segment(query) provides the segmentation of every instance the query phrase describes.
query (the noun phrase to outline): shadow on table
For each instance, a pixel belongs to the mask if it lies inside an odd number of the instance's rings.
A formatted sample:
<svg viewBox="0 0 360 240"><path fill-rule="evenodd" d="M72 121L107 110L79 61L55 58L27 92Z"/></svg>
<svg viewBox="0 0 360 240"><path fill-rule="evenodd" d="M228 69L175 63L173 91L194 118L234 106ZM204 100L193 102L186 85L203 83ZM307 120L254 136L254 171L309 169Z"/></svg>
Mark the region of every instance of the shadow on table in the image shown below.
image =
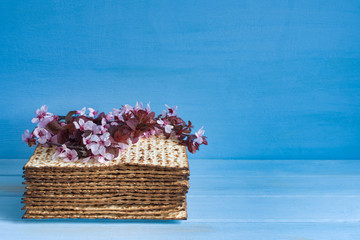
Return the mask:
<svg viewBox="0 0 360 240"><path fill-rule="evenodd" d="M0 196L0 219L4 221L8 221L27 224L28 223L34 224L35 223L85 223L93 224L94 223L119 224L132 224L136 223L145 224L179 224L182 222L178 220L150 220L146 219L140 220L125 220L103 219L44 219L21 219L26 210L21 210L24 205L21 202L21 197L17 196L13 196Z"/></svg>

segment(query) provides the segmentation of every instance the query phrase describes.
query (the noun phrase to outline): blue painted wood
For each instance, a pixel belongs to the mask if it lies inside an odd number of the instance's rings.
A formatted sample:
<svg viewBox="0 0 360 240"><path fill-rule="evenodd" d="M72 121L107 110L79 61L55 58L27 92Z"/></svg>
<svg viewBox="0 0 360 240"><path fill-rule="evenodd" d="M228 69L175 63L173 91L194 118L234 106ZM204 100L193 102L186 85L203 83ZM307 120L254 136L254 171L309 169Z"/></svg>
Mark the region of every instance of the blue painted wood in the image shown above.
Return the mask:
<svg viewBox="0 0 360 240"><path fill-rule="evenodd" d="M108 111L125 103L133 104L137 101L150 101L157 112L161 111L164 103L180 106L179 111L184 118L192 120L196 127L205 126L210 145L199 152L194 158L291 159L360 159L360 96L359 92L360 82L360 22L359 1L354 0L280 1L249 0L241 1L180 1L113 1L79 0L75 2L19 1L15 4L11 1L0 1L0 121L0 158L28 158L33 151L20 143L20 136L25 129L34 127L30 122L36 108L47 103L50 111L60 114L86 106Z"/></svg>
<svg viewBox="0 0 360 240"><path fill-rule="evenodd" d="M189 163L192 176L211 175L225 176L229 174L231 175L248 176L282 176L289 175L293 176L326 175L360 175L359 161L357 160L336 161L332 160L273 160L245 160L223 159L194 159L190 158ZM0 159L0 165L3 166L0 170L0 175L22 175L24 165L29 159ZM204 164L206 162L211 161L213 163Z"/></svg>
<svg viewBox="0 0 360 240"><path fill-rule="evenodd" d="M360 161L307 160L299 161L289 160L271 161L223 160L190 160L190 189L188 195L188 211L189 217L187 221L127 221L105 220L23 220L20 200L24 189L21 183L21 168L26 159L19 159L11 163L3 158L0 162L0 223L1 239L96 239L100 238L107 239L228 239L287 239L360 239Z"/></svg>
<svg viewBox="0 0 360 240"><path fill-rule="evenodd" d="M259 195L252 196L234 195L229 196L213 195L189 195L187 199L188 203L188 222L217 222L221 223L232 222L284 222L288 223L307 222L360 222L360 207L359 203L360 199L359 193L355 196L333 195L318 196L308 195L281 195L283 196ZM21 199L20 195L15 197L0 197L1 206L0 209L0 221L7 221L26 222L29 220L22 220L21 217L24 211L19 210L24 206L20 203ZM49 220L53 224L60 220ZM90 220L95 222L97 220Z"/></svg>

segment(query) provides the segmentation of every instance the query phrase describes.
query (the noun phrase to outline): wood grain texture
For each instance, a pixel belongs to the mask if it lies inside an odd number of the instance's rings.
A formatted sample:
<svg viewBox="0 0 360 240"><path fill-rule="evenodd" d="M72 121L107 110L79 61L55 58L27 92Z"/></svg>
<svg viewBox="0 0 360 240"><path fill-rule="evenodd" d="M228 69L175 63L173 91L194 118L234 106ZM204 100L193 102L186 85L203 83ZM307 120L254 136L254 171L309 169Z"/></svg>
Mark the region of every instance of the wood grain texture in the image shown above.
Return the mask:
<svg viewBox="0 0 360 240"><path fill-rule="evenodd" d="M133 104L137 101L151 102L156 112L161 112L164 103L178 105L181 116L192 121L197 129L204 125L210 146L203 148L194 158L288 159L360 159L360 153L360 80L360 13L358 1L266 1L262 0L228 1L172 1L107 1L83 0L67 2L22 1L15 4L11 1L0 1L0 81L1 85L0 104L0 158L28 158L33 152L20 142L21 133L28 128L34 128L30 121L36 109L46 103L50 111L59 114L86 106L106 111L126 103Z"/></svg>
<svg viewBox="0 0 360 240"><path fill-rule="evenodd" d="M360 161L306 160L302 161L274 160L259 160L255 161L243 160L190 160L190 189L188 195L188 221L134 221L92 220L23 220L20 201L24 188L21 184L22 166L27 160L19 159L9 163L9 159L0 159L0 229L3 239L99 239L145 239L266 239L286 240L291 239L337 239L360 239Z"/></svg>

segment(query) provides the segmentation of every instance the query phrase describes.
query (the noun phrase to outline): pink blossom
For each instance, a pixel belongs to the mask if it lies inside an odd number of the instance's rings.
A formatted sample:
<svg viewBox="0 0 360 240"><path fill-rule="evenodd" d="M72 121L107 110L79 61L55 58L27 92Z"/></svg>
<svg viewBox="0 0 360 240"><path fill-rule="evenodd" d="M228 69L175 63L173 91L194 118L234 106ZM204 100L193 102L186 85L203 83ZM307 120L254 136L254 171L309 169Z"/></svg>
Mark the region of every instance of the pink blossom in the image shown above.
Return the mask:
<svg viewBox="0 0 360 240"><path fill-rule="evenodd" d="M165 128L165 132L167 133L171 133L173 126L171 125L166 125Z"/></svg>
<svg viewBox="0 0 360 240"><path fill-rule="evenodd" d="M92 141L99 144L99 146L103 146L107 147L111 145L110 134L109 132L105 132L104 134L100 135L100 137L97 135L92 135L91 137L91 141Z"/></svg>
<svg viewBox="0 0 360 240"><path fill-rule="evenodd" d="M98 128L97 129L96 134L102 134L106 132L107 132L107 131L109 127L109 126L106 121L105 118L102 118L101 125L96 127Z"/></svg>
<svg viewBox="0 0 360 240"><path fill-rule="evenodd" d="M104 118L102 118L101 121L101 126L105 127L106 123L106 119Z"/></svg>
<svg viewBox="0 0 360 240"><path fill-rule="evenodd" d="M143 136L146 138L148 138L152 136L151 132L149 131L145 132L144 132Z"/></svg>
<svg viewBox="0 0 360 240"><path fill-rule="evenodd" d="M150 101L148 104L147 102L147 106L146 109L147 113L150 113L152 111L150 105Z"/></svg>
<svg viewBox="0 0 360 240"><path fill-rule="evenodd" d="M59 136L55 135L51 137L49 141L52 143L53 143L57 144L58 142L58 137Z"/></svg>
<svg viewBox="0 0 360 240"><path fill-rule="evenodd" d="M158 120L157 119L157 123L164 127L166 133L171 133L171 132L173 128L173 126L169 124L166 120L160 120L162 119Z"/></svg>
<svg viewBox="0 0 360 240"><path fill-rule="evenodd" d="M110 134L111 133L107 132L102 135L100 135L100 137L97 135L92 135L90 139L91 141L92 142L88 145L88 149L90 149L92 153L92 154L96 155L100 154L98 153L104 150L101 150L106 148L104 147L108 147L111 145Z"/></svg>
<svg viewBox="0 0 360 240"><path fill-rule="evenodd" d="M38 138L38 142L41 144L45 144L51 137L51 135L46 129L42 128L35 128L34 133L34 135Z"/></svg>
<svg viewBox="0 0 360 240"><path fill-rule="evenodd" d="M161 135L162 133L162 129L161 129L157 127L155 127L153 131L152 129L153 132L151 133L154 135Z"/></svg>
<svg viewBox="0 0 360 240"><path fill-rule="evenodd" d="M91 156L87 156L89 157L83 158L83 162L85 163L89 161L91 158Z"/></svg>
<svg viewBox="0 0 360 240"><path fill-rule="evenodd" d="M165 105L168 109L167 117L168 116L177 116L177 113L176 112L178 107L176 106L172 107L174 108L169 107L166 103Z"/></svg>
<svg viewBox="0 0 360 240"><path fill-rule="evenodd" d="M112 121L114 119L114 115L113 112L109 112L106 116L105 114L105 119L108 121Z"/></svg>
<svg viewBox="0 0 360 240"><path fill-rule="evenodd" d="M41 108L36 110L35 112L37 116L37 117L32 119L32 123L36 123L38 122L46 116L50 116L53 114L46 112L48 111L48 107L46 105L42 105L44 106L41 106Z"/></svg>
<svg viewBox="0 0 360 240"><path fill-rule="evenodd" d="M83 119L79 119L79 122L74 121L73 123L75 126L75 128L81 130L81 131L85 131L85 121Z"/></svg>
<svg viewBox="0 0 360 240"><path fill-rule="evenodd" d="M84 129L85 131L88 130L93 132L94 133L98 132L97 131L97 124L93 123L95 122L88 120L90 121L87 121L84 125Z"/></svg>
<svg viewBox="0 0 360 240"><path fill-rule="evenodd" d="M30 134L28 129L26 129L22 135L22 141L27 142L25 143L29 143L33 136L32 132L31 134Z"/></svg>
<svg viewBox="0 0 360 240"><path fill-rule="evenodd" d="M133 107L127 104L124 106L123 107L122 111L123 113L127 113L132 110L133 110Z"/></svg>
<svg viewBox="0 0 360 240"><path fill-rule="evenodd" d="M80 110L78 110L77 109L76 114L79 114L81 116L85 115L86 109L86 107L84 107Z"/></svg>
<svg viewBox="0 0 360 240"><path fill-rule="evenodd" d="M161 132L162 131L157 128L155 128L155 130L151 130L146 132L144 132L144 136L145 138L149 138L149 137L157 135L157 131L156 130L157 130Z"/></svg>
<svg viewBox="0 0 360 240"><path fill-rule="evenodd" d="M104 146L100 146L100 144L96 142L92 142L89 146L89 150L90 149L92 154L94 155L98 155L99 151L99 149L102 148L100 147L105 148Z"/></svg>
<svg viewBox="0 0 360 240"><path fill-rule="evenodd" d="M166 109L165 111L164 109L161 114L162 117L166 117L167 113Z"/></svg>
<svg viewBox="0 0 360 240"><path fill-rule="evenodd" d="M91 143L92 143L91 138L92 134L90 134L86 137L83 137L83 143L87 149L90 149Z"/></svg>
<svg viewBox="0 0 360 240"><path fill-rule="evenodd" d="M75 122L75 121L73 122L75 126L75 128L80 130L83 131L89 130L93 132L94 133L98 133L99 131L98 125L94 123L95 122L88 120L90 121L85 122L83 119L79 119L79 122Z"/></svg>
<svg viewBox="0 0 360 240"><path fill-rule="evenodd" d="M142 110L144 109L143 106L142 102L138 103L140 102L136 102L136 104L134 108L135 111Z"/></svg>
<svg viewBox="0 0 360 240"><path fill-rule="evenodd" d="M97 156L96 157L97 161L101 163L105 163L107 161L111 161L114 157L114 155L110 153L107 153L105 148L100 148L100 149Z"/></svg>
<svg viewBox="0 0 360 240"><path fill-rule="evenodd" d="M203 142L203 136L205 132L205 129L204 131L202 126L195 134L196 138L197 137L194 141L194 143L197 142L195 143L202 144Z"/></svg>
<svg viewBox="0 0 360 240"><path fill-rule="evenodd" d="M45 128L48 123L54 120L54 116L46 116L40 120L38 124L38 127L43 128Z"/></svg>
<svg viewBox="0 0 360 240"><path fill-rule="evenodd" d="M106 115L102 113L101 115L92 108L84 108L67 117L59 116L47 112L48 109L46 105L36 110L37 117L31 120L38 125L31 134L27 129L22 136L23 141L27 142L30 147L37 144L48 144L61 145L58 143L66 143L72 146L69 150L65 145L61 146L53 156L54 159L61 155L64 161L77 161L79 151L83 151L87 153L88 157L80 160L86 162L91 158L95 158L100 162L107 162L115 157L109 153L111 148L116 147L122 150L135 143L142 137L148 138L152 136L163 135L167 137L171 136L178 139L180 144L185 145L192 154L199 149L199 145L203 144L207 145L207 141L202 127L194 134L191 133L192 125L190 121L187 123L177 116L177 106L171 107L164 105L168 108L163 112L163 117L159 116L154 119L154 114L150 107L150 102L145 106L141 102L137 102L134 108L127 104L118 109L114 109ZM110 129L113 135L113 139L110 135ZM87 109L91 112L87 115Z"/></svg>
<svg viewBox="0 0 360 240"><path fill-rule="evenodd" d="M55 152L52 157L53 161L54 160L67 149L66 145L64 144L61 146L57 147L56 151Z"/></svg>
<svg viewBox="0 0 360 240"><path fill-rule="evenodd" d="M50 121L54 120L56 116L55 117L54 117L52 113L49 113L47 112L48 108L46 105L43 105L41 108L36 110L37 117L32 119L32 123L38 123L38 127L42 128L46 128L45 127Z"/></svg>
<svg viewBox="0 0 360 240"><path fill-rule="evenodd" d="M116 147L120 149L120 151L123 150L127 149L129 146L130 145L122 143L118 143L113 147Z"/></svg>
<svg viewBox="0 0 360 240"><path fill-rule="evenodd" d="M108 126L107 122L105 118L102 118L101 123L102 126L106 128Z"/></svg>
<svg viewBox="0 0 360 240"><path fill-rule="evenodd" d="M118 125L118 123L112 120L115 120L115 116L118 118L116 119L123 121L123 118L120 110L114 108L113 111L114 112L109 112L105 117L106 121L111 122L110 125Z"/></svg>
<svg viewBox="0 0 360 240"><path fill-rule="evenodd" d="M88 108L89 112L89 117L95 117L98 113L98 111L96 111L92 108Z"/></svg>
<svg viewBox="0 0 360 240"><path fill-rule="evenodd" d="M66 162L70 162L70 161L74 162L78 160L78 153L75 151L77 150L73 150L66 148L63 152L58 155L60 157L64 157L64 159L62 159Z"/></svg>
<svg viewBox="0 0 360 240"><path fill-rule="evenodd" d="M99 126L95 124L94 124L93 128L92 133L96 135L97 134L101 134L101 126Z"/></svg>
<svg viewBox="0 0 360 240"><path fill-rule="evenodd" d="M124 110L118 109L113 108L113 110L112 115L113 119L122 121L124 120L123 117Z"/></svg>

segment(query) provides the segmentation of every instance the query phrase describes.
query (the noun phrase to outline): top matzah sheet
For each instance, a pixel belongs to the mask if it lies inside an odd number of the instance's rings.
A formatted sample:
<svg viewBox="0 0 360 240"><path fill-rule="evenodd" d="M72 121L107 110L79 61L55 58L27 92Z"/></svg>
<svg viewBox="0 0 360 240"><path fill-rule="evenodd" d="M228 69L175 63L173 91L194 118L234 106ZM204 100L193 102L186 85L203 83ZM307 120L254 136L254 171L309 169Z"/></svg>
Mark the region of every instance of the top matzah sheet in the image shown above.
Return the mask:
<svg viewBox="0 0 360 240"><path fill-rule="evenodd" d="M41 145L37 146L33 155L25 165L23 169L49 168L74 169L79 168L103 168L110 169L126 165L145 166L158 168L179 169L187 169L189 168L186 150L185 146L180 145L176 140L170 139L166 139L163 137L151 137L150 139L142 138L135 144L130 145L128 149L120 153L119 156L106 164L99 163L94 158L83 164L82 158L75 162L65 162L61 159L52 160L52 156L56 150L55 146L48 147Z"/></svg>

